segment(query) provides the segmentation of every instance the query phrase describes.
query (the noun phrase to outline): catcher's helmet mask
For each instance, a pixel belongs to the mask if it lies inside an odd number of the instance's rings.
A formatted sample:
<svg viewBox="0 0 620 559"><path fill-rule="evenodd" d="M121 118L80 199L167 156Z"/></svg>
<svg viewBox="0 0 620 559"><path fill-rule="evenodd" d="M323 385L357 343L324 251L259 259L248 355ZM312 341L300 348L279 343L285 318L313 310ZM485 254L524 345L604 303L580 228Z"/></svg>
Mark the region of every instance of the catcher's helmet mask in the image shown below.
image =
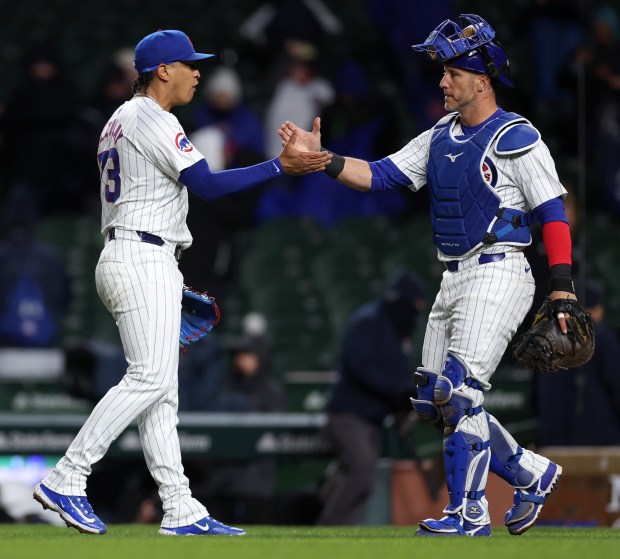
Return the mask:
<svg viewBox="0 0 620 559"><path fill-rule="evenodd" d="M424 43L413 45L413 49L420 52L426 52L431 59L476 73L489 75L492 79L510 87L515 87L511 80L508 58L499 42L495 40L495 31L483 18L474 14L461 14L456 21L448 20L443 21L437 28L432 31Z"/></svg>

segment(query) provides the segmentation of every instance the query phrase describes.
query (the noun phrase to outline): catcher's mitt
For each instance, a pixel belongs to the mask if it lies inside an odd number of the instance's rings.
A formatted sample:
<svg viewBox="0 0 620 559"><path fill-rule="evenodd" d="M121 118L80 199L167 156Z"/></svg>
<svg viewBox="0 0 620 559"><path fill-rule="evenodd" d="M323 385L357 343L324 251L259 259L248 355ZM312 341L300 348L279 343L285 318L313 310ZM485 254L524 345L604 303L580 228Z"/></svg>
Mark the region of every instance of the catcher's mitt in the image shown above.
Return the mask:
<svg viewBox="0 0 620 559"><path fill-rule="evenodd" d="M180 333L180 343L184 348L190 344L198 341L207 335L220 320L220 311L213 297L208 296L206 293L201 293L183 285Z"/></svg>
<svg viewBox="0 0 620 559"><path fill-rule="evenodd" d="M522 337L514 349L514 356L521 364L537 372L546 373L578 366L583 364L590 360L594 352L595 343L592 319L590 313L586 312L576 300L562 299L551 300L547 298L536 315L530 328ZM563 333L560 328L557 317L557 313L564 313L566 317L567 333Z"/></svg>

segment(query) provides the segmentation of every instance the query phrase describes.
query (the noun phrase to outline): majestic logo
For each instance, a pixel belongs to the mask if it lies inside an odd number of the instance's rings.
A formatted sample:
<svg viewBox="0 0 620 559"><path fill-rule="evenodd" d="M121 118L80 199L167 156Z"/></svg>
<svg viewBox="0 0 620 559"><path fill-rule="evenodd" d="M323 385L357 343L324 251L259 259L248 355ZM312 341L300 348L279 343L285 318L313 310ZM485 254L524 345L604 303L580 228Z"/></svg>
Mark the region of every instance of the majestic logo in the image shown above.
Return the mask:
<svg viewBox="0 0 620 559"><path fill-rule="evenodd" d="M175 144L178 149L183 152L190 152L193 150L193 146L187 138L183 133L178 133L175 139Z"/></svg>
<svg viewBox="0 0 620 559"><path fill-rule="evenodd" d="M455 155L451 154L445 154L445 156L449 158L452 163L454 163L459 156L463 155L464 152L462 152Z"/></svg>

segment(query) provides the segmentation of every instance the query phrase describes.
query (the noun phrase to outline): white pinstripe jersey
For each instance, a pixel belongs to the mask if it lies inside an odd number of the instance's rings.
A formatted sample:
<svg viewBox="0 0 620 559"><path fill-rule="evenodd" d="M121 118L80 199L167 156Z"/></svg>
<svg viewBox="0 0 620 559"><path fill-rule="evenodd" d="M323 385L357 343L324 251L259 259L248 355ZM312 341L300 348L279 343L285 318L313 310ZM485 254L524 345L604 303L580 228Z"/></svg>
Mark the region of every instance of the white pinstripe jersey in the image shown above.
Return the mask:
<svg viewBox="0 0 620 559"><path fill-rule="evenodd" d="M147 96L136 96L117 109L106 125L100 137L98 151L98 161L101 175L102 231L104 236L111 227L135 231L143 231L156 235L173 244L180 244L184 249L191 245L192 237L186 224L188 208L188 196L186 187L177 181L181 171L202 159L203 155L189 142L177 118L169 112L162 109L155 100Z"/></svg>
<svg viewBox="0 0 620 559"><path fill-rule="evenodd" d="M485 180L492 185L500 200L500 207L514 208L526 212L530 211L548 200L566 195L566 191L559 180L553 159L546 144L541 140L531 148L517 154L499 155L491 148L487 155L492 165L485 164L484 171ZM388 157L411 181L410 189L415 192L427 184L427 167L433 127L418 136L397 152ZM498 242L492 248L486 247L480 249L487 253L506 251L507 247ZM459 136L463 134L459 119L457 119L450 132L452 136ZM450 260L459 258L445 256L438 250L440 260Z"/></svg>

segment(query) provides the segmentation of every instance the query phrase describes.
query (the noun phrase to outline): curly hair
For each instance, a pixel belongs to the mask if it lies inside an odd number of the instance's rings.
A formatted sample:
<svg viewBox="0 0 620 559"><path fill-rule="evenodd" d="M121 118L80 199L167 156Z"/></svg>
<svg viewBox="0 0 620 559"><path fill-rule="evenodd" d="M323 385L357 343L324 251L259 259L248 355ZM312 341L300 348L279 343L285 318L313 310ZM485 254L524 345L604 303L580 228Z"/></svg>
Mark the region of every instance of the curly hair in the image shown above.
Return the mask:
<svg viewBox="0 0 620 559"><path fill-rule="evenodd" d="M141 92L144 93L153 80L155 75L155 70L147 72L138 75L138 76L132 83L132 92L134 95Z"/></svg>

